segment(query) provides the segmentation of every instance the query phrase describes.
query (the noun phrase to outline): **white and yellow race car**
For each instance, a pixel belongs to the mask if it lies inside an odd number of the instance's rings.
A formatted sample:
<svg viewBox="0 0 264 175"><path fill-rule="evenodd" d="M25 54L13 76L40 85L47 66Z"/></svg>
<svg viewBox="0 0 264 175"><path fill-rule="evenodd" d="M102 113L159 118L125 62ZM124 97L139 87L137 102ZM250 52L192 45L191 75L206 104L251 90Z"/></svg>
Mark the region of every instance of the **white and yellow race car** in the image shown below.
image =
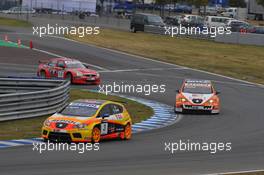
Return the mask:
<svg viewBox="0 0 264 175"><path fill-rule="evenodd" d="M99 142L103 139L112 139L116 138L127 139L131 139L132 133L132 121L130 116L128 112L125 107L121 104L116 102L101 100L78 100L71 103L59 112L46 119L43 125L42 130L42 137L45 141L64 142Z"/></svg>

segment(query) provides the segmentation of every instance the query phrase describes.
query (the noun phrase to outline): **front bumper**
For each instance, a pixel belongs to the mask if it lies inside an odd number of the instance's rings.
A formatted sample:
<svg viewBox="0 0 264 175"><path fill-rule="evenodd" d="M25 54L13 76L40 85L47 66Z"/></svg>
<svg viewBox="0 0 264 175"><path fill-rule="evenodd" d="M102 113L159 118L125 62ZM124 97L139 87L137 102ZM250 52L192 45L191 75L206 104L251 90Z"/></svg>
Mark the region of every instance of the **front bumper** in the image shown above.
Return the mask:
<svg viewBox="0 0 264 175"><path fill-rule="evenodd" d="M54 129L52 129L47 127L43 127L42 130L42 138L50 141L57 142L91 142L91 137L92 131L88 129L82 130L75 129L73 130Z"/></svg>
<svg viewBox="0 0 264 175"><path fill-rule="evenodd" d="M218 114L220 111L220 109L216 106L204 106L200 105L202 106L194 105L177 105L179 106L175 106L174 111L177 113L192 112L201 112L214 114Z"/></svg>
<svg viewBox="0 0 264 175"><path fill-rule="evenodd" d="M97 85L100 84L101 80L100 77L91 77L84 76L80 77L74 77L72 81L74 82L72 83L81 84L93 84Z"/></svg>

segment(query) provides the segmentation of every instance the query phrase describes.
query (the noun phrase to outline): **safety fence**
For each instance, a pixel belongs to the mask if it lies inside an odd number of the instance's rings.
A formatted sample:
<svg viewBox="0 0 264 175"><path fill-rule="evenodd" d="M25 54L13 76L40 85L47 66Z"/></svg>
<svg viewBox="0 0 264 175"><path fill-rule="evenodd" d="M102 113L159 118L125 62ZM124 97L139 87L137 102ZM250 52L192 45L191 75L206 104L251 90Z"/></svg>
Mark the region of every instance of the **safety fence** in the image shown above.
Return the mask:
<svg viewBox="0 0 264 175"><path fill-rule="evenodd" d="M17 119L28 118L47 115L54 113L59 110L66 106L69 98L70 82L62 80L55 80L33 79L9 78L0 78L0 121L4 121Z"/></svg>

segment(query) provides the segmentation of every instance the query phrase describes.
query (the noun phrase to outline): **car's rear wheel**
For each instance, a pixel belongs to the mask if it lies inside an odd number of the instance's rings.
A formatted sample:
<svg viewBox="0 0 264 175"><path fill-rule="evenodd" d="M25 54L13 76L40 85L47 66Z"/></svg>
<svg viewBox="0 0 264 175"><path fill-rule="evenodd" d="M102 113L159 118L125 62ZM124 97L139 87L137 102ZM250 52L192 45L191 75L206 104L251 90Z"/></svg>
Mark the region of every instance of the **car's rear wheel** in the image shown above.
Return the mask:
<svg viewBox="0 0 264 175"><path fill-rule="evenodd" d="M127 124L125 127L124 132L124 140L128 140L131 139L132 135L132 129L131 124Z"/></svg>
<svg viewBox="0 0 264 175"><path fill-rule="evenodd" d="M66 76L66 80L70 81L72 83L73 78L71 73L67 73Z"/></svg>
<svg viewBox="0 0 264 175"><path fill-rule="evenodd" d="M43 69L41 72L40 70L40 77L42 78L46 78L46 73Z"/></svg>
<svg viewBox="0 0 264 175"><path fill-rule="evenodd" d="M92 142L95 143L96 143L100 142L101 136L101 132L99 128L98 127L94 127L92 131Z"/></svg>

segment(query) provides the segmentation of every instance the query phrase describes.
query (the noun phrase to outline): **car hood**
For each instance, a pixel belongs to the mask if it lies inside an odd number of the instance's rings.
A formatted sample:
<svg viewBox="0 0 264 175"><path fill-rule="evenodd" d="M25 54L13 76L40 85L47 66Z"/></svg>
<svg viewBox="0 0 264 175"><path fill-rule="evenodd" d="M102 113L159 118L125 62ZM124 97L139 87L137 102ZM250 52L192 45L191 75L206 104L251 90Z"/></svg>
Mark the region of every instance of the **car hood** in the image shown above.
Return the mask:
<svg viewBox="0 0 264 175"><path fill-rule="evenodd" d="M84 122L87 123L91 122L95 119L91 117L87 117L73 116L67 116L60 114L57 113L55 114L48 118L48 119L50 122L59 123L75 124L84 123Z"/></svg>
<svg viewBox="0 0 264 175"><path fill-rule="evenodd" d="M188 101L193 102L194 99L200 99L203 101L200 103L204 103L210 99L214 96L214 93L208 94L198 94L186 93L182 93L182 94Z"/></svg>
<svg viewBox="0 0 264 175"><path fill-rule="evenodd" d="M94 74L94 75L98 73L94 70L89 69L85 68L75 68L70 70L81 72L83 74Z"/></svg>

